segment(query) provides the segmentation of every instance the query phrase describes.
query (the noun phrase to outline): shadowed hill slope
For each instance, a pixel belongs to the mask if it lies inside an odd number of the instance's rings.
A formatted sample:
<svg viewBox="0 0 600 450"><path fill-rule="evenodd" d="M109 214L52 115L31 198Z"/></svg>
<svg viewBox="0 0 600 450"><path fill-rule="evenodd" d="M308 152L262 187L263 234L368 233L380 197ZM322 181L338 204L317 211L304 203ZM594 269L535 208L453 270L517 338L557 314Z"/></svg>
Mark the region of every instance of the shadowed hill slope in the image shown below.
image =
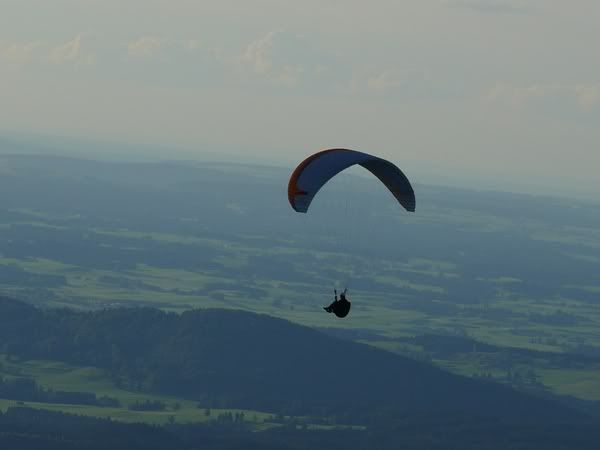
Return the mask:
<svg viewBox="0 0 600 450"><path fill-rule="evenodd" d="M124 380L136 389L185 396L217 406L232 406L298 414L343 414L347 420L360 420L380 414L456 413L524 420L575 419L579 414L552 402L517 392L507 387L453 375L431 366L364 345L334 338L312 329L264 315L232 310L193 310L180 315L147 308L116 309L93 312L76 312L62 309L42 310L8 299L0 299L0 350L14 357L54 359L81 365L91 365L106 369L119 383Z"/></svg>

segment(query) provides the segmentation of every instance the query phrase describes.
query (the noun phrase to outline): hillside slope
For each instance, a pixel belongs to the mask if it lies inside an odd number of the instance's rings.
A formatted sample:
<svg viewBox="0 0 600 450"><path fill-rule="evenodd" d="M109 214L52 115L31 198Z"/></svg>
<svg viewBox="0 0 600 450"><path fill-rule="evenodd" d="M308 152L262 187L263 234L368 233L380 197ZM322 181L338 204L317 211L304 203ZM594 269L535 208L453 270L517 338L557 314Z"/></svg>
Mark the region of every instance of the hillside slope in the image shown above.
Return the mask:
<svg viewBox="0 0 600 450"><path fill-rule="evenodd" d="M297 414L343 414L347 420L381 414L448 413L530 420L573 419L577 414L553 402L517 392L507 387L453 375L427 364L408 359L364 345L331 337L312 329L264 315L232 310L194 310L179 315L148 308L115 309L93 312L77 312L69 310L42 310L14 300L0 299L0 349L12 357L53 359L76 364L91 365L106 369L117 382L127 382L132 388L182 396L217 406L232 406Z"/></svg>

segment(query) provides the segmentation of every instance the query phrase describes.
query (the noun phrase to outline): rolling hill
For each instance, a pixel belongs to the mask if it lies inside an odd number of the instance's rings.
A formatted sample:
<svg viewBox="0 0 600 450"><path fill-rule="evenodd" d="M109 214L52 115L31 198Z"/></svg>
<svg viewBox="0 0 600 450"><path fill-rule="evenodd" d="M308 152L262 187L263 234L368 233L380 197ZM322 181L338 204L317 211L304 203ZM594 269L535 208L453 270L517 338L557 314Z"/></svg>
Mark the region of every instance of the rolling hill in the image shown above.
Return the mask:
<svg viewBox="0 0 600 450"><path fill-rule="evenodd" d="M180 315L149 308L124 308L82 313L65 309L39 309L18 301L3 298L0 302L0 344L2 351L14 358L42 358L98 367L107 370L117 383L128 383L136 389L194 399L211 406L247 408L298 415L342 415L347 423L360 422L385 414L396 416L411 414L454 414L528 421L572 419L581 415L549 400L537 398L501 385L454 375L435 367L362 344L335 338L310 328L265 315L233 310L191 310Z"/></svg>

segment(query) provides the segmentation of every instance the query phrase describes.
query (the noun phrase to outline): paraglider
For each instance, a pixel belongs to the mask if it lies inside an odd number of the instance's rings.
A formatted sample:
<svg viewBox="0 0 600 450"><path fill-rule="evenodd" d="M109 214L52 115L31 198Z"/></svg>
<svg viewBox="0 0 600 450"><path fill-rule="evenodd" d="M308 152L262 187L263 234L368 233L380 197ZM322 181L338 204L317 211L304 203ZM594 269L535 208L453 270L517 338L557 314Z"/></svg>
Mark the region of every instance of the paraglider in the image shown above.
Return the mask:
<svg viewBox="0 0 600 450"><path fill-rule="evenodd" d="M321 188L330 180L338 174L351 166L360 165L369 171L383 183L403 208L410 212L415 212L416 203L414 191L408 179L400 169L389 161L369 154L349 149L336 148L320 151L310 156L300 163L293 172L288 182L288 199L291 206L296 212L307 213L312 201ZM346 298L347 288L340 295L339 300L335 289L335 301L324 309L329 313L333 312L336 316L341 318L346 317L350 310L350 303Z"/></svg>

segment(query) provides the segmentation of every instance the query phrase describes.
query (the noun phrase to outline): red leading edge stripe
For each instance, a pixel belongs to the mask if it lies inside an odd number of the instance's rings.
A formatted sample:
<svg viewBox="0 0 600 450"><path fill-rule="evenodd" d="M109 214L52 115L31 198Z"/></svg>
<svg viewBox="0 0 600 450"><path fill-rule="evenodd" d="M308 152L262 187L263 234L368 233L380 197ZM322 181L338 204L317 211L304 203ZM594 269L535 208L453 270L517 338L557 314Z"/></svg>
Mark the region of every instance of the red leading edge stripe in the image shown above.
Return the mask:
<svg viewBox="0 0 600 450"><path fill-rule="evenodd" d="M326 149L318 152L308 157L299 164L293 172L290 178L288 186L288 198L289 202L294 210L296 210L295 197L301 195L308 195L308 192L300 189L297 185L298 179L301 174L310 163L322 155L326 153L338 150L345 150L343 149Z"/></svg>

